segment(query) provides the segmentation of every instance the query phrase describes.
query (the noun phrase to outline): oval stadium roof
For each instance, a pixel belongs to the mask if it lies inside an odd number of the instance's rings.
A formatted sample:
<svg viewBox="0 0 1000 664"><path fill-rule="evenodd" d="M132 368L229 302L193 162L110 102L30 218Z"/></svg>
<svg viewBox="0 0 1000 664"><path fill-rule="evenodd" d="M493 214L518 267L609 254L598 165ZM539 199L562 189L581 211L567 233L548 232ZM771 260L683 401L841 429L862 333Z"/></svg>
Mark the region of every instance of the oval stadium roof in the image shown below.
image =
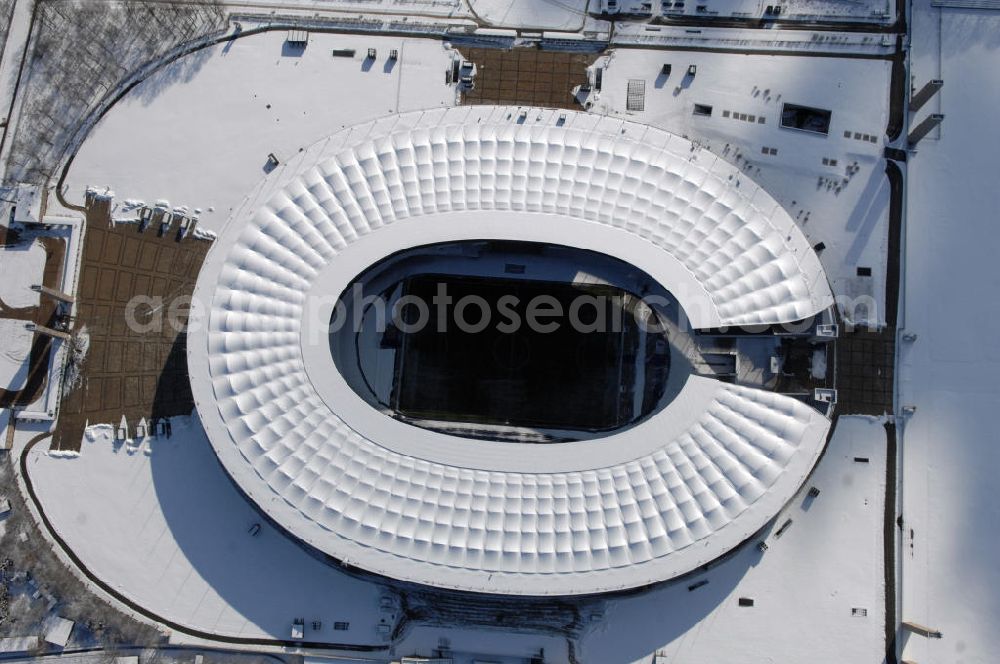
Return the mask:
<svg viewBox="0 0 1000 664"><path fill-rule="evenodd" d="M198 411L222 464L248 497L294 537L349 564L394 578L468 591L532 595L584 594L630 588L679 576L728 552L766 524L798 490L824 447L830 421L807 405L783 395L690 375L677 399L641 424L605 438L547 445L470 440L412 427L375 411L349 388L332 363L325 327L337 295L358 274L382 257L412 246L461 239L521 239L594 249L632 263L659 281L678 298L694 327L787 322L807 318L833 303L818 257L786 211L736 168L678 136L639 124L580 113L501 107L465 107L399 115L344 130L303 151L271 173L233 214L211 251L198 281L188 340L189 368Z"/></svg>

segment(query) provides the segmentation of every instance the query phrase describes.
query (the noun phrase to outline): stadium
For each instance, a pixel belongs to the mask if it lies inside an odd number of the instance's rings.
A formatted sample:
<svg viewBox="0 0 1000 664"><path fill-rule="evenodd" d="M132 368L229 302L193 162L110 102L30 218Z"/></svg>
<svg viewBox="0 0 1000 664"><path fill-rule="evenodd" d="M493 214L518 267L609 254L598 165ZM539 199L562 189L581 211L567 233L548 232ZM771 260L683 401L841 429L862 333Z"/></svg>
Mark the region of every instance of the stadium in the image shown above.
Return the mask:
<svg viewBox="0 0 1000 664"><path fill-rule="evenodd" d="M613 117L533 108L479 106L400 114L337 132L275 167L234 211L209 253L195 289L187 352L195 405L219 461L247 498L289 535L324 556L391 579L478 593L541 596L582 595L625 590L680 577L725 555L753 538L800 489L826 446L833 413L826 360L836 331L830 285L814 250L787 211L739 169L677 134ZM492 324L503 297L518 300L505 322L526 320L538 298L565 313L581 298L613 304L588 313L548 334L525 324L509 331ZM426 325L438 312L430 304L443 287L454 302L475 301L462 326Z"/></svg>

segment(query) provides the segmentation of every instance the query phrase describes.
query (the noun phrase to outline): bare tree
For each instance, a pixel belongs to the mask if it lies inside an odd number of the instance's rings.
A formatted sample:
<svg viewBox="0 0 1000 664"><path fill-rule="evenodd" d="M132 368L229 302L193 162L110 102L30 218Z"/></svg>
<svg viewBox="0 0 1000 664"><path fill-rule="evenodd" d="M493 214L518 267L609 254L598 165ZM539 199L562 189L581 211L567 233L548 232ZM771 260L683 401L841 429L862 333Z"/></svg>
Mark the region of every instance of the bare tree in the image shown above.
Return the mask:
<svg viewBox="0 0 1000 664"><path fill-rule="evenodd" d="M5 454L0 459L0 486L9 487L6 496L11 500L12 512L6 517L0 543L0 595L7 593L6 617L0 621L0 637L40 633L44 619L49 615L48 596L57 601L55 612L85 626L108 647L117 650L120 645L148 647L160 643L161 635L157 629L122 613L94 594L66 567L49 546L49 541L39 530L16 486L11 464L16 461ZM23 580L28 579L42 592L39 598L32 597L31 589ZM15 584L15 578L23 579Z"/></svg>

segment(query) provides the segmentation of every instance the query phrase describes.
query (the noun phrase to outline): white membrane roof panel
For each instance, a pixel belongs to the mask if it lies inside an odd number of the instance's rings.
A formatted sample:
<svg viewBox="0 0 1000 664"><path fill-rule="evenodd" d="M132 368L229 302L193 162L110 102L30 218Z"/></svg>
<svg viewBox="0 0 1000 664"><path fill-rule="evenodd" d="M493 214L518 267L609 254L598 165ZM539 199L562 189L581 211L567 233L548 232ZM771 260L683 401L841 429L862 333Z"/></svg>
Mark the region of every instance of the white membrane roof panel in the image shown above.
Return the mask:
<svg viewBox="0 0 1000 664"><path fill-rule="evenodd" d="M600 439L543 445L471 440L411 427L373 410L348 387L333 364L324 327L337 297L356 275L386 255L422 244L465 239L522 239L602 251L640 267L674 293L695 327L789 322L818 313L833 303L829 288L812 248L786 212L739 170L681 138L641 125L568 112L500 107L464 107L428 113L405 114L344 130L304 151L269 175L234 214L210 252L197 285L188 341L189 367L198 411L222 464L250 499L286 530L324 553L375 573L432 585L482 592L535 595L583 594L628 588L676 577L722 555L761 529L798 490L825 445L830 421L791 397L691 376L675 400L639 425Z"/></svg>

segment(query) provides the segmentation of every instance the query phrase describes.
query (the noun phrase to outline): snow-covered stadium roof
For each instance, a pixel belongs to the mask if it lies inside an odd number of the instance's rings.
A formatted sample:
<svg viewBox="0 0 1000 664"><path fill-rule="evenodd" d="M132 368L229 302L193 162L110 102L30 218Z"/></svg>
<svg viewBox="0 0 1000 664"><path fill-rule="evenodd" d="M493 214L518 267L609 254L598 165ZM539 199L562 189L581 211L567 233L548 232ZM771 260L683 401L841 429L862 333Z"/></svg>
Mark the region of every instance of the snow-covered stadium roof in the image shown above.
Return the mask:
<svg viewBox="0 0 1000 664"><path fill-rule="evenodd" d="M515 239L567 245L614 255L646 271L677 296L695 327L793 321L820 312L833 301L818 259L788 213L736 168L678 136L643 125L585 114L502 107L464 107L395 116L341 131L297 155L268 176L233 215L211 251L199 278L188 341L189 368L198 411L221 462L247 495L294 536L347 563L396 578L471 591L540 595L591 593L633 587L681 575L724 554L765 525L797 491L824 446L830 421L806 405L783 395L691 376L672 403L640 424L605 438L547 445L470 440L413 427L375 411L351 389L333 364L325 328L337 297L355 276L386 255L414 246L463 239Z"/></svg>

